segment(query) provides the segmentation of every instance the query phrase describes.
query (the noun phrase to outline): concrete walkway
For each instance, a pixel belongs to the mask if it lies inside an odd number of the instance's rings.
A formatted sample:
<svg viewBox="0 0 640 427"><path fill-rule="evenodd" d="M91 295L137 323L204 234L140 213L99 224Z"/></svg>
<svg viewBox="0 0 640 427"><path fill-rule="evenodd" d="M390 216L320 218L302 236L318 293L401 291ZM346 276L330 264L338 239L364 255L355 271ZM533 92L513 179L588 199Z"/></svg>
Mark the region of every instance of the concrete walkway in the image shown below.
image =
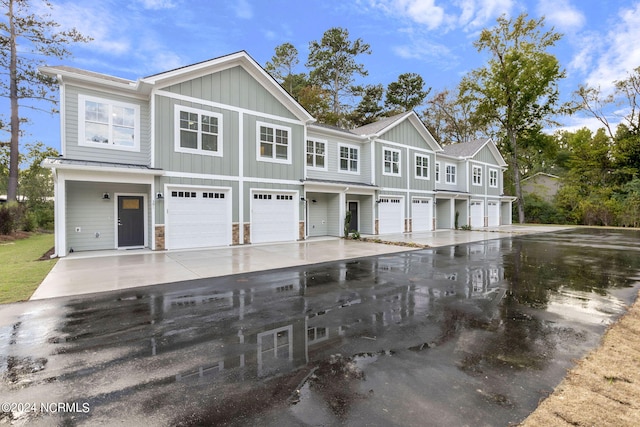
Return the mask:
<svg viewBox="0 0 640 427"><path fill-rule="evenodd" d="M413 250L409 247L330 238L311 238L305 241L276 244L248 245L198 250L155 252L148 250L80 252L60 259L32 296L32 300L117 290L151 285L303 265L386 254ZM414 243L431 247L445 246L505 237L512 235L548 232L571 228L559 226L520 226L514 225L479 231L440 230L432 232L392 234L371 237L386 241Z"/></svg>

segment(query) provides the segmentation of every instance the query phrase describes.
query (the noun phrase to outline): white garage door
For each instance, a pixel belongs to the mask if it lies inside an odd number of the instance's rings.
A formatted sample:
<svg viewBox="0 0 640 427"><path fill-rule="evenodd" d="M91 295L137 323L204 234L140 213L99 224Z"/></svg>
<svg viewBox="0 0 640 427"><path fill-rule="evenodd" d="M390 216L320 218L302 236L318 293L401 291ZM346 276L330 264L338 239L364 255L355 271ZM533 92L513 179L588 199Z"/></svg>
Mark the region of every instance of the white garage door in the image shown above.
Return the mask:
<svg viewBox="0 0 640 427"><path fill-rule="evenodd" d="M419 231L431 231L433 228L433 218L432 199L428 198L423 199L419 198L414 198L412 201L412 231L416 232Z"/></svg>
<svg viewBox="0 0 640 427"><path fill-rule="evenodd" d="M251 205L251 243L277 242L284 241L294 241L298 239L298 211L299 203L294 193L278 192L254 192L252 196Z"/></svg>
<svg viewBox="0 0 640 427"><path fill-rule="evenodd" d="M392 197L380 197L378 205L379 225L379 234L392 233L400 233L404 232L404 212L402 198Z"/></svg>
<svg viewBox="0 0 640 427"><path fill-rule="evenodd" d="M483 202L479 201L472 201L470 207L471 224L470 224L472 228L480 228L484 227L484 213Z"/></svg>
<svg viewBox="0 0 640 427"><path fill-rule="evenodd" d="M165 224L166 228L165 244L167 249L184 249L227 245L231 244L231 198L228 190L205 188L169 187L165 198L166 212Z"/></svg>
<svg viewBox="0 0 640 427"><path fill-rule="evenodd" d="M488 202L488 225L492 227L501 225L500 224L500 206L498 202Z"/></svg>

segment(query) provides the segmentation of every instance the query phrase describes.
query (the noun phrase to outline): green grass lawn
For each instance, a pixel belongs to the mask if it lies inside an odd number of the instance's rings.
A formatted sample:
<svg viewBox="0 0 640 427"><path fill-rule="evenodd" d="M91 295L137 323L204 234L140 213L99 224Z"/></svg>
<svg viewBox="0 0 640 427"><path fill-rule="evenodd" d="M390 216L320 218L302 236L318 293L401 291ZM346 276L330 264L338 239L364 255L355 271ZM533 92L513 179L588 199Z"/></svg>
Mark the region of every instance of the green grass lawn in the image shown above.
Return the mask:
<svg viewBox="0 0 640 427"><path fill-rule="evenodd" d="M54 246L54 234L34 234L27 238L8 242L0 242L0 303L8 303L28 300L33 293L57 261L57 259L42 261L37 260Z"/></svg>

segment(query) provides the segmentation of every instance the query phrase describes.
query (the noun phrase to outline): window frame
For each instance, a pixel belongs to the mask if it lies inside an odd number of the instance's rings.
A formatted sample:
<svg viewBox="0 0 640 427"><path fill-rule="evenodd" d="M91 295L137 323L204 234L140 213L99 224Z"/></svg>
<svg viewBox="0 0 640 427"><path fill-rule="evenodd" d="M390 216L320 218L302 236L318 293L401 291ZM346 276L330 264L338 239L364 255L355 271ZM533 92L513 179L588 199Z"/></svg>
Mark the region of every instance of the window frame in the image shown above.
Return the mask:
<svg viewBox="0 0 640 427"><path fill-rule="evenodd" d="M307 168L317 170L321 170L325 171L328 169L327 154L327 141L325 140L311 138L307 138L306 142L305 151L305 164ZM316 166L317 162L317 144L322 144L324 152L323 154L324 162L324 166L320 167ZM307 157L311 154L313 157L313 165L309 165ZM309 143L313 143L313 153L308 153Z"/></svg>
<svg viewBox="0 0 640 427"><path fill-rule="evenodd" d="M256 121L256 160L258 161L275 163L286 164L292 164L292 151L293 147L292 140L292 128L290 127L277 124ZM269 128L273 130L274 139L272 143L272 156L270 157L261 155L261 127ZM278 130L287 132L287 159L277 158L276 149L278 145L283 145L276 142L276 134ZM306 147L305 152L306 154Z"/></svg>
<svg viewBox="0 0 640 427"><path fill-rule="evenodd" d="M435 182L437 183L441 183L441 162L437 161L435 163L435 170L434 168L435 174Z"/></svg>
<svg viewBox="0 0 640 427"><path fill-rule="evenodd" d="M498 169L490 168L489 171L489 187L494 188L498 188L499 177L498 173ZM495 177L491 176L495 174ZM491 183L494 182L493 184Z"/></svg>
<svg viewBox="0 0 640 427"><path fill-rule="evenodd" d="M360 173L360 147L355 145L347 144L338 144L338 154L337 158L338 162L337 168L340 173L346 173L350 174L359 175ZM345 170L341 168L342 159L341 152L343 147L349 149L348 153L349 155L347 159L348 165L349 168ZM350 168L352 160L351 155L351 150L355 150L357 154L356 163L356 170L354 171Z"/></svg>
<svg viewBox="0 0 640 427"><path fill-rule="evenodd" d="M445 163L445 183L451 185L456 185L457 183L457 165L456 165L452 163ZM453 172L450 172L450 168L452 168ZM450 177L454 177L451 180Z"/></svg>
<svg viewBox="0 0 640 427"><path fill-rule="evenodd" d="M401 150L387 147L382 147L382 174L388 176L392 176L401 177L402 173L401 164L402 154ZM391 152L391 160L386 160L386 152ZM386 169L386 164L389 163L391 171L387 172ZM393 172L393 165L397 163L397 172ZM397 154L397 160L393 160L393 153Z"/></svg>
<svg viewBox="0 0 640 427"><path fill-rule="evenodd" d="M179 105L175 105L174 114L174 151L184 153L221 157L223 156L223 115L220 113ZM197 148L181 147L181 140L180 113L185 112L198 115L197 144ZM202 149L202 136L203 132L201 128L201 117L204 116L215 117L218 122L217 141L217 151L206 150ZM209 134L213 133L205 132Z"/></svg>
<svg viewBox="0 0 640 427"><path fill-rule="evenodd" d="M482 174L483 170L482 166L474 165L472 165L472 185L477 186L482 186ZM476 171L478 171L478 174L476 174Z"/></svg>
<svg viewBox="0 0 640 427"><path fill-rule="evenodd" d="M100 148L123 151L140 152L141 147L140 136L140 105L131 103L81 94L78 94L78 145L80 146ZM87 129L86 106L86 102L93 102L107 105L108 109L107 113L108 119L108 134L107 141L114 141L114 127L119 126L113 123L114 114L113 107L133 109L133 136L134 142L132 146L122 145L117 145L112 142L103 143L95 141L87 141L85 137L85 133Z"/></svg>
<svg viewBox="0 0 640 427"><path fill-rule="evenodd" d="M430 180L430 156L418 153L415 153L414 158L414 165L415 163L414 174L416 179ZM418 158L427 159L427 164L425 168L424 163L419 167L418 164ZM423 175L417 175L418 167L422 170ZM426 168L426 175L424 175L424 171Z"/></svg>

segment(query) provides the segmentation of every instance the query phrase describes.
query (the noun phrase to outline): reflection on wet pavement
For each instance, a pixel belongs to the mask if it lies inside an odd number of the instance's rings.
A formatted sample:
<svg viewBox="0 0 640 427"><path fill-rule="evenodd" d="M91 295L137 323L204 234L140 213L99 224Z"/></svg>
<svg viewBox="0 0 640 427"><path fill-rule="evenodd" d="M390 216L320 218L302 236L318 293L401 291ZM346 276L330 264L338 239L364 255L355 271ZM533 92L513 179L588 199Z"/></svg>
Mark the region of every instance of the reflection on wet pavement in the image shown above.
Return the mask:
<svg viewBox="0 0 640 427"><path fill-rule="evenodd" d="M9 410L1 413L2 421L40 425L67 424L200 425L506 425L520 421L559 383L569 365L596 345L606 326L615 320L634 299L638 289L640 232L589 229L504 239L267 272L185 282L84 297L38 301L0 309L0 392L6 402L65 403L60 411Z"/></svg>

